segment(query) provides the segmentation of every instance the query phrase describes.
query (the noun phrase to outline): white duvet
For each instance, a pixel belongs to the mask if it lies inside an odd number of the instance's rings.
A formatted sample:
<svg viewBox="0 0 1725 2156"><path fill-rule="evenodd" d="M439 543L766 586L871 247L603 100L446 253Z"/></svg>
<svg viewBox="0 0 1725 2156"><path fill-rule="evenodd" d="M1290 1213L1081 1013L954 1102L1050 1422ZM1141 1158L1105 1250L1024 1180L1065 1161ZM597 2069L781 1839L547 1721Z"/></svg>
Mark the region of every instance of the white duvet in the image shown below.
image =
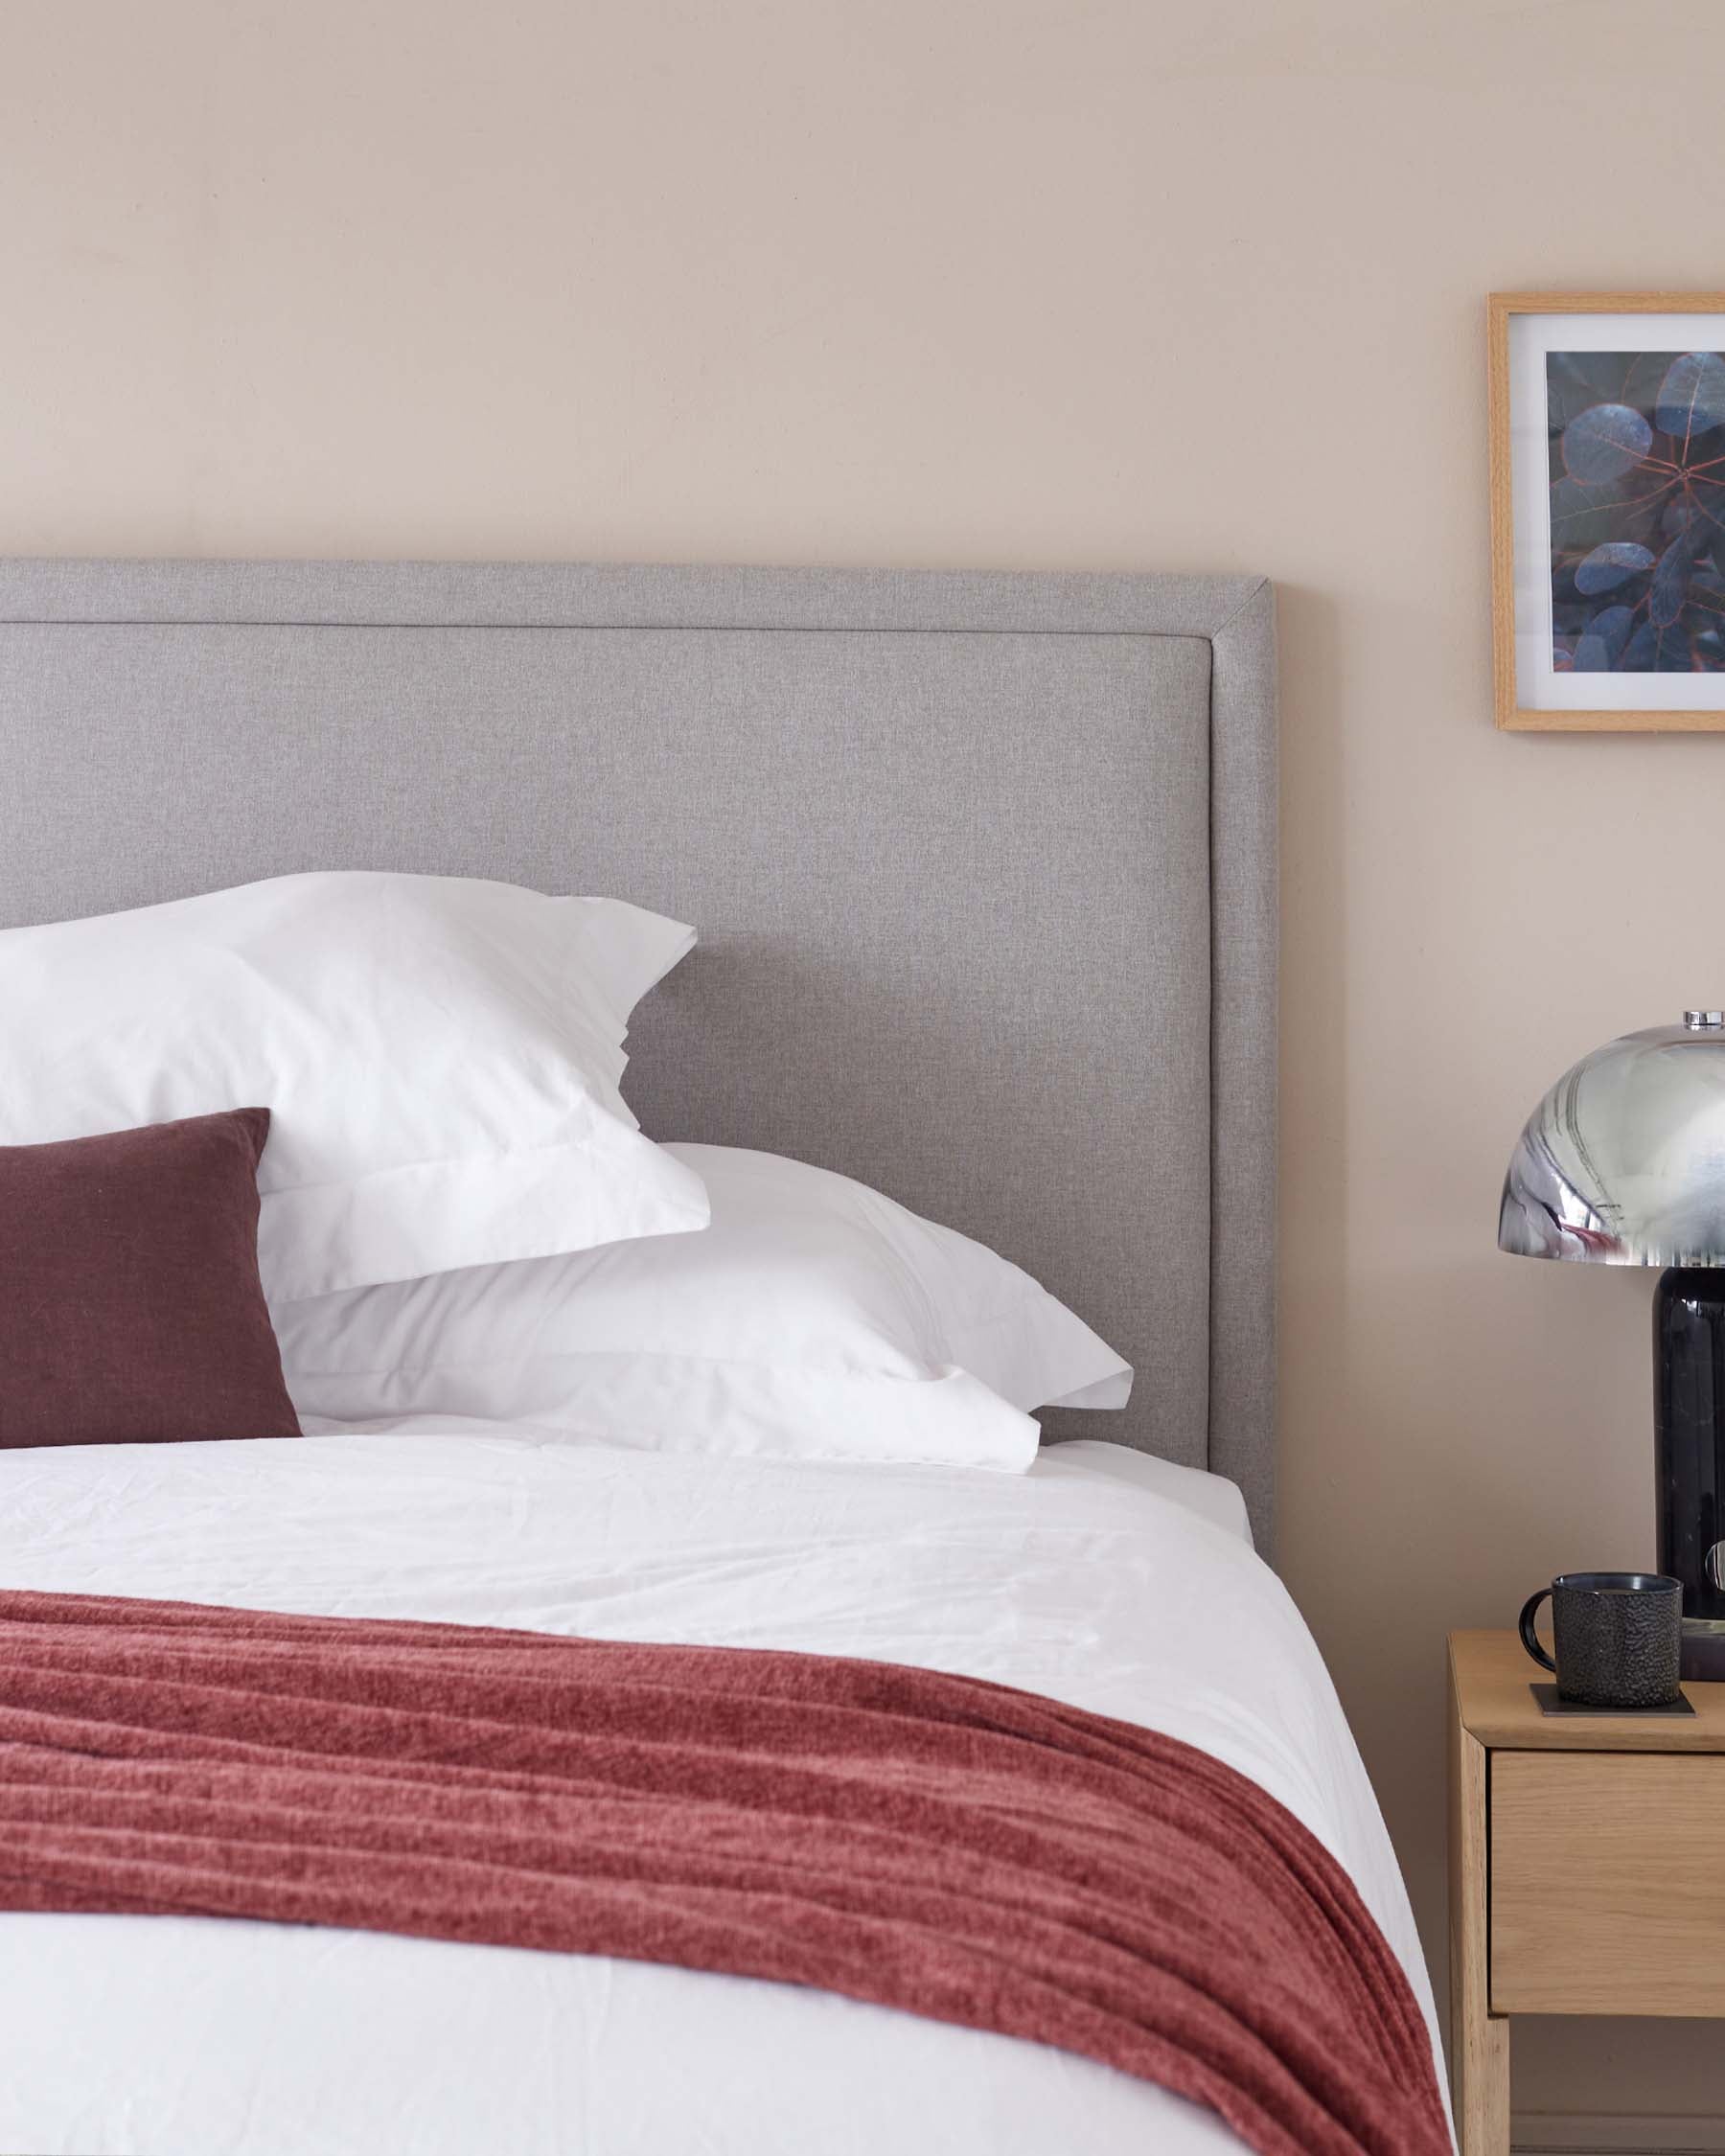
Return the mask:
<svg viewBox="0 0 1725 2156"><path fill-rule="evenodd" d="M1431 2016L1430 1992L1405 1893L1370 1788L1315 1646L1283 1589L1250 1548L1232 1486L1098 1442L1053 1447L1029 1473L715 1459L553 1444L519 1432L426 1428L288 1441L0 1452L0 1584L329 1613L438 1618L611 1638L716 1642L866 1656L986 1676L1163 1731L1204 1748L1257 1780L1309 1826L1349 1869ZM1240 2146L1219 2121L1178 2099L1078 2057L794 1987L590 1958L216 1919L0 1915L0 2149L7 2156L1185 2156Z"/></svg>

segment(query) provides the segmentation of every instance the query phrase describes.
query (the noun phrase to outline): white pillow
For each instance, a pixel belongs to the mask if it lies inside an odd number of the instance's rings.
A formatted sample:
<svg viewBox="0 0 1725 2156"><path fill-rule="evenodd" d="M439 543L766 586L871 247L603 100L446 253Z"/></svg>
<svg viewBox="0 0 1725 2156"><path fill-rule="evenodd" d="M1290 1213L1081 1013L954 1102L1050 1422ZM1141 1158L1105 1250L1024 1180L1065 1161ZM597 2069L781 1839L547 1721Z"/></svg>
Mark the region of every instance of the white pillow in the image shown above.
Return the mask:
<svg viewBox="0 0 1725 2156"><path fill-rule="evenodd" d="M665 1149L706 1186L713 1213L705 1233L638 1241L525 1264L494 1266L273 1309L289 1392L305 1422L345 1426L435 1415L518 1424L626 1446L719 1454L954 1462L1024 1470L1035 1456L1039 1432L1027 1410L1083 1395L1083 1405L1123 1406L1132 1371L1093 1332L1013 1264L843 1176L763 1153L681 1143Z"/></svg>
<svg viewBox="0 0 1725 2156"><path fill-rule="evenodd" d="M271 1135L260 1166L260 1270L272 1298L300 1296L704 1226L707 1208L698 1176L642 1136L617 1089L630 1008L693 945L692 929L615 900L548 897L500 883L381 873L312 873L103 917L0 933L0 1143L36 1143L257 1105L272 1110Z"/></svg>

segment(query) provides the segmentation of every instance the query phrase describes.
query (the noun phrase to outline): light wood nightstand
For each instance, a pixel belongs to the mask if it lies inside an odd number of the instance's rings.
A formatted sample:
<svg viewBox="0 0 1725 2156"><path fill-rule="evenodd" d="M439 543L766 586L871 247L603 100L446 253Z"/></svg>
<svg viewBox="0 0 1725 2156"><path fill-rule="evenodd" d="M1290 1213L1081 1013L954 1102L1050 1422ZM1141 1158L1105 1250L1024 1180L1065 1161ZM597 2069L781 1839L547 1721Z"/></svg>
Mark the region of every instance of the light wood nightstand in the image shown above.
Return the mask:
<svg viewBox="0 0 1725 2156"><path fill-rule="evenodd" d="M1506 2156L1509 2146L1509 2018L1514 2013L1725 2016L1725 1684L1685 1684L1694 1718L1542 1717L1529 1684L1542 1678L1512 1631L1451 1634L1450 1836L1451 2055L1457 2127L1463 2156Z"/></svg>

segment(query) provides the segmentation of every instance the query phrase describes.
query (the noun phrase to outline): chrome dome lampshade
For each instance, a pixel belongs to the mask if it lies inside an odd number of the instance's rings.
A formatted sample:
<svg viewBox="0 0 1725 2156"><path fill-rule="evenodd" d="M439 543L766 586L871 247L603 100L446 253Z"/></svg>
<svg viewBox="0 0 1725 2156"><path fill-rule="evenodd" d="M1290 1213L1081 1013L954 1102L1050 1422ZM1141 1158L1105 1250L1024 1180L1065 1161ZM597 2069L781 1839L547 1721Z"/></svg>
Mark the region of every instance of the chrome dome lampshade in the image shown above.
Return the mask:
<svg viewBox="0 0 1725 2156"><path fill-rule="evenodd" d="M1725 1013L1691 1009L1680 1023L1627 1035L1596 1049L1558 1080L1530 1117L1508 1163L1500 1211L1499 1248L1515 1254L1594 1264L1663 1267L1654 1303L1655 1428L1660 1570L1683 1581L1685 1616L1684 1674L1693 1677L1725 1676Z"/></svg>

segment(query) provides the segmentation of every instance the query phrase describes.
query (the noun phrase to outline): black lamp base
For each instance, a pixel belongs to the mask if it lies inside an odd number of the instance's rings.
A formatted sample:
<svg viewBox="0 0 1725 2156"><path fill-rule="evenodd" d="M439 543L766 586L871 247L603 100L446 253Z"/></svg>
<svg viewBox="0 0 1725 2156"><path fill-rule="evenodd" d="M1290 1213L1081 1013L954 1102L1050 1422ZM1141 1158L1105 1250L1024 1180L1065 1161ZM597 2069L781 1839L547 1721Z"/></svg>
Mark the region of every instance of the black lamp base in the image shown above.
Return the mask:
<svg viewBox="0 0 1725 2156"><path fill-rule="evenodd" d="M1725 1272L1724 1268L1670 1268L1661 1275L1654 1297L1653 1325L1659 1570L1684 1585L1683 1677L1725 1682Z"/></svg>

